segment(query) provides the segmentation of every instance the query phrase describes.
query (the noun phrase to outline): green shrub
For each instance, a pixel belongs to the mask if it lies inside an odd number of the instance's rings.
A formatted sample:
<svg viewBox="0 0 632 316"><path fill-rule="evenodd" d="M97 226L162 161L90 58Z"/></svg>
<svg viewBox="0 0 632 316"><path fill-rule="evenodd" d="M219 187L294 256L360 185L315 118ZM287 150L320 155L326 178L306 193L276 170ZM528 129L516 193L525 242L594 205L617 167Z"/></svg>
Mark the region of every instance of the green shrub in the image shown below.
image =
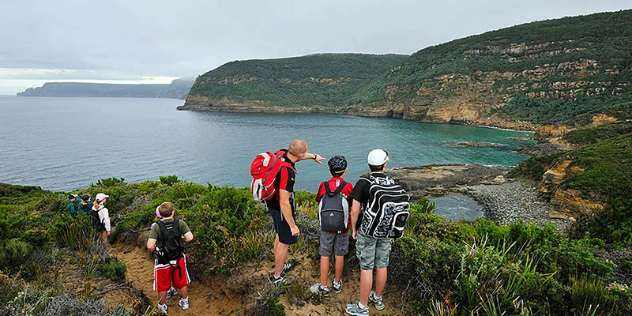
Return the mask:
<svg viewBox="0 0 632 316"><path fill-rule="evenodd" d="M522 178L537 182L541 181L544 174L552 165L553 161L561 154L552 154L554 155L534 156L520 163L520 164L510 171L509 176L514 177Z"/></svg>
<svg viewBox="0 0 632 316"><path fill-rule="evenodd" d="M123 178L109 177L111 178L106 178L98 180L95 186L108 188L109 187L115 187L125 185L124 178Z"/></svg>
<svg viewBox="0 0 632 316"><path fill-rule="evenodd" d="M179 178L175 175L172 175L168 176L159 176L160 182L161 183L166 185L171 186L176 183L182 181L178 179Z"/></svg>
<svg viewBox="0 0 632 316"><path fill-rule="evenodd" d="M255 232L263 226L263 219L267 219L267 214L258 202L254 201L248 188L239 189L224 187L213 187L189 210L183 210L181 214L186 217L187 222L199 241L203 241L195 246L193 254L209 271L220 271L226 273L239 261L239 257L247 257L240 251L234 252L235 245L240 243L239 239L248 231ZM253 247L248 246L252 251L256 252ZM245 244L253 245L252 241Z"/></svg>
<svg viewBox="0 0 632 316"><path fill-rule="evenodd" d="M632 245L632 206L625 206L620 198L614 198L614 190L609 189L609 203L610 207L600 210L593 214L582 214L572 228L570 235L575 238L598 238L604 241L608 244L617 247L624 247Z"/></svg>
<svg viewBox="0 0 632 316"><path fill-rule="evenodd" d="M632 123L628 122L622 122L624 123L609 124L587 129L581 129L570 132L562 137L567 142L577 145L586 145L593 144L622 135L624 135L632 132Z"/></svg>
<svg viewBox="0 0 632 316"><path fill-rule="evenodd" d="M261 315L270 316L284 316L286 315L284 306L283 305L279 303L279 298L277 297L272 297L268 299L267 299L264 305Z"/></svg>
<svg viewBox="0 0 632 316"><path fill-rule="evenodd" d="M111 258L99 267L100 272L104 274L108 278L114 281L119 282L125 281L126 265L118 260L117 258Z"/></svg>
<svg viewBox="0 0 632 316"><path fill-rule="evenodd" d="M44 194L41 199L37 203L36 207L34 208L40 211L52 213L61 214L67 213L66 207L68 199L67 200L67 195L63 194L56 193Z"/></svg>
<svg viewBox="0 0 632 316"><path fill-rule="evenodd" d="M21 239L26 242L33 246L37 247L41 247L43 248L47 247L52 239L49 231L45 229L36 228L38 229L30 229L26 231Z"/></svg>
<svg viewBox="0 0 632 316"><path fill-rule="evenodd" d="M11 240L0 246L0 268L6 273L11 274L19 272L24 264L30 260L33 251L33 247L29 244L25 242L17 240Z"/></svg>

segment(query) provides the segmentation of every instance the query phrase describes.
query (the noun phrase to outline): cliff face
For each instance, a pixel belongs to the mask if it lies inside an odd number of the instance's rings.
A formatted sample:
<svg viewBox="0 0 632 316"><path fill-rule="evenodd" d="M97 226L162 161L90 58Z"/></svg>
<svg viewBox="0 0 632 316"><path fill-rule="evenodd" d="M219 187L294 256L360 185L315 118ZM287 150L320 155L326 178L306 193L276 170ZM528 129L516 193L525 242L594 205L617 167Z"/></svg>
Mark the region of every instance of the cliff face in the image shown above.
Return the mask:
<svg viewBox="0 0 632 316"><path fill-rule="evenodd" d="M567 217L565 218L575 217L580 214L592 214L597 211L607 207L607 203L592 200L584 198L579 190L573 189L566 189L559 187L569 176L583 173L585 169L575 166L571 166L571 160L564 160L557 163L545 172L539 185L538 191L551 197L551 204L558 206L557 217Z"/></svg>
<svg viewBox="0 0 632 316"><path fill-rule="evenodd" d="M507 128L535 130L544 137L556 137L579 126L591 125L591 117L605 115L617 121L632 114L632 49L632 10L529 23L457 40L421 50L399 63L391 66L368 82L367 77L359 78L358 74L322 72L325 63L313 68L284 63L280 68L262 64L245 68L241 65L226 65L198 79L182 109L238 111L322 111L367 116L391 117L423 122L487 125ZM331 86L348 88L345 93L331 93ZM291 69L293 73L301 73L303 77L294 77L278 69ZM291 102L277 95L302 95ZM361 71L364 63L357 60L349 64ZM540 126L549 125L563 126L554 132L549 127L539 130ZM313 96L323 94L329 98L316 100ZM260 89L267 80L267 89ZM206 86L204 92L196 86ZM228 72L231 67L240 71Z"/></svg>

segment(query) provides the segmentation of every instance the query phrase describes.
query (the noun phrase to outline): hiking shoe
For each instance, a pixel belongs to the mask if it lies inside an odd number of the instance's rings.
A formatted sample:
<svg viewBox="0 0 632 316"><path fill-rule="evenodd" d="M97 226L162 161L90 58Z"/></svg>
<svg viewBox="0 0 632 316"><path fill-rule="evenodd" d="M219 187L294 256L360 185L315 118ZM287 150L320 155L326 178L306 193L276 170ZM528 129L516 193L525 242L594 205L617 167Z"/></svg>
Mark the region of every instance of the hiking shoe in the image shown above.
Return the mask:
<svg viewBox="0 0 632 316"><path fill-rule="evenodd" d="M329 289L327 288L321 287L323 286L319 283L316 283L310 287L310 292L314 294L317 294L324 297L329 296Z"/></svg>
<svg viewBox="0 0 632 316"><path fill-rule="evenodd" d="M333 281L332 287L335 293L340 293L342 289L342 281L341 279L339 283L335 282L335 278Z"/></svg>
<svg viewBox="0 0 632 316"><path fill-rule="evenodd" d="M188 309L189 307L189 301L188 299L184 300L185 299L180 299L179 303L178 305L184 310Z"/></svg>
<svg viewBox="0 0 632 316"><path fill-rule="evenodd" d="M176 289L172 287L167 291L166 296L167 300L168 299L172 297L177 296L179 293L180 292Z"/></svg>
<svg viewBox="0 0 632 316"><path fill-rule="evenodd" d="M168 308L166 304L160 305L162 304L158 304L157 307L159 312L165 314L167 314L167 310Z"/></svg>
<svg viewBox="0 0 632 316"><path fill-rule="evenodd" d="M383 302L383 298L382 297L378 298L373 290L371 290L369 297L369 301L375 304L375 308L378 310L382 310L386 307L385 306Z"/></svg>
<svg viewBox="0 0 632 316"><path fill-rule="evenodd" d="M287 262L285 263L284 263L282 272L288 272L293 269L294 265L293 262Z"/></svg>
<svg viewBox="0 0 632 316"><path fill-rule="evenodd" d="M368 306L361 308L360 309L359 302L358 300L356 303L352 304L346 304L346 308L345 309L346 313L350 315L367 316L369 315L369 310Z"/></svg>
<svg viewBox="0 0 632 316"><path fill-rule="evenodd" d="M284 272L283 271L279 277L275 277L274 275L269 277L269 281L276 285L276 284L283 283L285 280L285 276L286 276Z"/></svg>

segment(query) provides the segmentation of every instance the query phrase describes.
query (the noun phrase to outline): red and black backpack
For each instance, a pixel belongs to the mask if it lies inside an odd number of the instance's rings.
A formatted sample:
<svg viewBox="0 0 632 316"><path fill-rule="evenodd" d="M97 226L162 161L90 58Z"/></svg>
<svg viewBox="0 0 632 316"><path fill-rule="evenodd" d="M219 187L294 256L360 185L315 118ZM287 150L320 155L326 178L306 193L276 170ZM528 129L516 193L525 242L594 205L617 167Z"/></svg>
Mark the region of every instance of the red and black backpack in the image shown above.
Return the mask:
<svg viewBox="0 0 632 316"><path fill-rule="evenodd" d="M285 161L284 155L288 152L284 149L280 149L273 153L269 152L260 153L255 158L251 164L251 174L253 178L251 185L251 191L255 200L264 203L271 200L276 195L276 189L274 185L275 180L282 166L287 166L295 171L291 164Z"/></svg>

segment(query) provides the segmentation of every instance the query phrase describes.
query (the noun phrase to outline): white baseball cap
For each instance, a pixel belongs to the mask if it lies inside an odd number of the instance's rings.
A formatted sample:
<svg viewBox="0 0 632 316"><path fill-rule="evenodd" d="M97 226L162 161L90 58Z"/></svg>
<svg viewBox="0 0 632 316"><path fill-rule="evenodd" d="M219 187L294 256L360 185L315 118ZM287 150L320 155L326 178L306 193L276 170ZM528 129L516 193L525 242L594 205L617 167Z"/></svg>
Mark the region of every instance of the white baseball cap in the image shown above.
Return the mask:
<svg viewBox="0 0 632 316"><path fill-rule="evenodd" d="M368 164L374 166L380 166L389 161L388 153L384 150L380 149L373 149L368 155Z"/></svg>
<svg viewBox="0 0 632 316"><path fill-rule="evenodd" d="M110 198L108 197L110 196L103 193L98 193L95 198L98 201L100 201L106 198Z"/></svg>

